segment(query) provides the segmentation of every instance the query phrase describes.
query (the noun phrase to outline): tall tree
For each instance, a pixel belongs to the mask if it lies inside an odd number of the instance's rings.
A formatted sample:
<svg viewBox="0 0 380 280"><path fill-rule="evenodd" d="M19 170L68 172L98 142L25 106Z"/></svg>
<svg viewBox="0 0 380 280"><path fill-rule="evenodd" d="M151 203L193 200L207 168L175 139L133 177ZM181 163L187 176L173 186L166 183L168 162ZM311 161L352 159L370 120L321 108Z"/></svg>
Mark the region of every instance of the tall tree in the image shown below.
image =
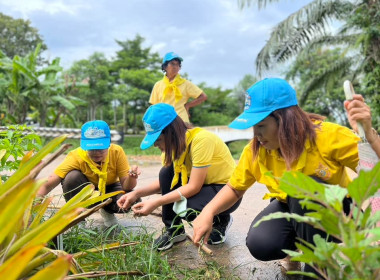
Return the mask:
<svg viewBox="0 0 380 280"><path fill-rule="evenodd" d="M345 98L342 88L342 81L346 78L349 73L350 60L345 58L340 49L327 50L319 49L317 51L308 53L298 56L294 63L293 62L286 74L286 78L294 83L300 105L305 111L320 114L326 116L331 121L337 122L345 125L349 125L347 119L344 109L342 105ZM334 71L327 77L324 76L325 69L330 67L331 62L338 60L342 62L339 68Z"/></svg>
<svg viewBox="0 0 380 280"><path fill-rule="evenodd" d="M128 127L136 131L141 127L141 123L140 118L147 108L150 94L155 82L163 77L160 70L161 60L157 52L152 52L150 47L143 48L144 38L138 35L132 40L121 41L115 40L122 49L116 52L116 56L111 65L111 72L116 84L116 98L122 107L123 116L124 132Z"/></svg>
<svg viewBox="0 0 380 280"><path fill-rule="evenodd" d="M201 88L207 93L207 101L196 107L192 108L191 113L191 119L194 124L200 126L226 125L230 123L235 117L241 113L238 103L235 96L231 95L231 90L229 89L224 90L219 87L214 88L206 85L205 83L202 83L198 86Z"/></svg>
<svg viewBox="0 0 380 280"><path fill-rule="evenodd" d="M258 81L256 77L249 74L248 74L243 77L243 78L233 90L232 89L231 95L235 97L238 107L242 112L245 104L246 92L252 85Z"/></svg>
<svg viewBox="0 0 380 280"><path fill-rule="evenodd" d="M103 53L96 52L87 59L85 59L75 62L68 72L69 75L74 75L76 80L88 85L89 86L79 89L78 95L83 99L87 101L88 107L87 116L85 121L97 119L103 119L103 109L108 106L112 99L112 79L109 73L110 67L109 69L110 63Z"/></svg>
<svg viewBox="0 0 380 280"><path fill-rule="evenodd" d="M287 61L303 52L314 51L322 46L333 47L338 46L345 47L346 56L342 59L351 58L351 72L349 78L358 82L362 85L361 92L366 93L367 100L372 101L372 108L376 114L380 113L380 47L380 0L361 0L357 1L343 0L314 0L275 26L269 39L256 58L256 66L259 73L265 69L269 68L278 63ZM277 2L277 0L238 0L242 8L255 2L259 8L265 7L269 2ZM339 68L342 63L341 59L330 61L330 67L325 69L324 75L326 78ZM332 23L342 23L341 27L337 32L328 30ZM336 30L336 28L330 28L330 30Z"/></svg>
<svg viewBox="0 0 380 280"><path fill-rule="evenodd" d="M41 50L46 50L47 48L43 41L42 37L39 33L37 29L31 26L31 22L28 20L19 19L15 19L0 12L0 50L2 50L5 55L12 59L16 55L20 56L22 57L35 50L38 44L41 44Z"/></svg>

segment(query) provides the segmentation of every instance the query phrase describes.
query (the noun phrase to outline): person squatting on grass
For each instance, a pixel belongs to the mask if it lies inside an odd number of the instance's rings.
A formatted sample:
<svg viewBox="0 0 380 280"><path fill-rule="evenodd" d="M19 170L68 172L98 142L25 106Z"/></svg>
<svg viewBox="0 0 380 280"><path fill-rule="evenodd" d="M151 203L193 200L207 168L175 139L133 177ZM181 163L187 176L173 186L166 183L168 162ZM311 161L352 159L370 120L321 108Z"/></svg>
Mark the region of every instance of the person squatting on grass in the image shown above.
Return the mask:
<svg viewBox="0 0 380 280"><path fill-rule="evenodd" d="M69 153L63 161L48 178L46 182L40 188L37 195L41 197L46 195L61 182L65 200L68 201L83 189L89 183L93 184L102 194L117 191L130 191L136 186L138 176L140 173L138 166L134 166L130 167L125 152L119 145L111 144L111 139L110 128L106 122L99 120L94 120L84 124L81 129L81 135L80 146ZM116 201L122 194L112 197L112 202L99 211L104 219L104 224L108 227L117 224L117 220L113 213L123 212L117 205Z"/></svg>
<svg viewBox="0 0 380 280"><path fill-rule="evenodd" d="M380 138L377 132L372 126L372 120L370 107L366 104L362 95L356 94L353 96L353 100L347 100L344 102L344 106L347 112L348 119L351 126L358 133L357 121L362 124L366 139L376 154L379 159L380 157ZM376 211L380 211L380 189L374 197L370 199L371 203L372 213L374 214Z"/></svg>
<svg viewBox="0 0 380 280"><path fill-rule="evenodd" d="M198 87L189 81L181 77L179 73L183 59L177 54L173 52L169 52L164 56L161 68L165 74L162 80L158 81L154 86L149 101L150 104L165 103L172 105L175 109L178 115L181 117L184 122L190 123L190 108L194 107L199 105L207 99L207 95ZM194 99L189 102L187 101L191 98Z"/></svg>
<svg viewBox="0 0 380 280"><path fill-rule="evenodd" d="M202 211L200 215L193 221L194 234L193 239L196 245L202 240L207 240L211 232L214 216L224 211L241 199L246 191L256 182L266 185L269 192L262 199L270 199L269 205L254 218L246 239L246 244L252 256L259 260L266 261L282 259L287 256L282 249L296 250L295 242L300 238L313 244L313 237L316 233L326 238L325 233L307 224L297 222L293 220L277 219L263 222L257 227L252 226L264 216L275 212L294 213L303 215L308 211L300 206L299 200L291 197L279 189L279 181L264 174L270 170L276 178L281 177L285 171L290 170L300 171L320 182L331 184L338 184L345 188L350 180L345 171L345 166L355 170L358 164L358 137L346 127L324 121L322 116L306 113L298 105L295 90L284 80L276 78L262 80L254 84L247 92L244 112L230 124L230 128L243 129L253 127L254 139L244 148L237 167L226 185ZM343 202L345 214L349 212L351 201L346 197ZM305 271L315 271L309 266L305 266Z"/></svg>
<svg viewBox="0 0 380 280"><path fill-rule="evenodd" d="M128 209L139 198L161 192L162 196L148 199L134 205L132 209L137 216L149 215L155 209L162 205L162 220L165 226L165 230L161 236L154 241L155 248L160 251L169 249L176 243L187 239L181 218L191 221L196 217L197 213L192 210L201 211L205 206L221 189L226 183L236 165L234 160L226 144L216 135L199 127L192 128L178 116L173 106L163 103L159 103L149 107L143 118L146 134L140 146L143 150L155 145L162 151L163 165L160 171L158 180L144 187L139 187L121 197L117 202L120 208ZM242 200L237 200L213 218L209 244L219 244L224 242L226 238L226 232L232 221L231 213L237 208Z"/></svg>

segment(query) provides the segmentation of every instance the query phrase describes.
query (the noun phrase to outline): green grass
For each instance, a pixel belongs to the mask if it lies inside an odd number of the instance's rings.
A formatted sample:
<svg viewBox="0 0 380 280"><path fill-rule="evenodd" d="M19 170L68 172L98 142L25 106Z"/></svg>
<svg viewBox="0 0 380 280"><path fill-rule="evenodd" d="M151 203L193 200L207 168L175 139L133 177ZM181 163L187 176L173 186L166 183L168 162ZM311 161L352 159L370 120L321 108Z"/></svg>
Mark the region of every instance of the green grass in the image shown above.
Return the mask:
<svg viewBox="0 0 380 280"><path fill-rule="evenodd" d="M82 251L86 251L92 248L97 247L101 244L107 244L117 242L124 244L131 242L139 242L136 245L125 247L110 251L105 250L95 253L90 253L84 257L76 259L80 265L86 272L93 271L123 272L128 271L138 271L142 272L143 276L115 276L96 278L99 279L171 279L196 280L217 279L240 279L230 274L229 270L214 261L210 262L206 262L206 265L195 269L177 265L175 263L166 252L160 253L153 249L153 235L147 232L145 228L141 227L130 229L117 226L104 230L89 224L88 228L84 228L76 226L63 235L64 250L71 254Z"/></svg>

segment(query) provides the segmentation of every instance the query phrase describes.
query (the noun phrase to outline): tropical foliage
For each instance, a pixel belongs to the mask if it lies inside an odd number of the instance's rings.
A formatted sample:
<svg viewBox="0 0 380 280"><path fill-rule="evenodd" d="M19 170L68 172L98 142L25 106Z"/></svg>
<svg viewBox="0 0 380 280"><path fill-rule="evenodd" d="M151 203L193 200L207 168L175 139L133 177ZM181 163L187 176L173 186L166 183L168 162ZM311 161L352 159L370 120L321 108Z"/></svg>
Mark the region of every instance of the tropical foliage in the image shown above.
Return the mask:
<svg viewBox="0 0 380 280"><path fill-rule="evenodd" d="M39 136L33 133L32 129L23 125L17 125L13 126L9 126L4 130L0 132L0 170L2 182L10 176L6 175L12 173L18 169L20 165L23 158L30 158L33 153L39 151L41 148L41 140Z"/></svg>
<svg viewBox="0 0 380 280"><path fill-rule="evenodd" d="M380 221L380 210L371 215L371 207L367 207L369 198L374 195L380 188L380 162L370 171L361 171L358 177L348 185L347 189L337 186L320 184L311 178L299 172L286 172L280 181L280 188L292 197L300 199L301 205L311 211L303 216L286 213L274 213L261 219L258 223L272 219L281 218L292 219L309 224L325 232L330 236L336 239L340 243L330 242L318 235L314 235L314 245L301 240L296 244L299 251L283 250L292 257L292 260L307 263L317 270L323 279L345 280L352 279L380 279L380 248L378 243L380 239L380 229L377 225ZM342 199L347 196L352 197L352 203L350 212L347 216L343 211ZM315 274L300 272L292 272L292 274L302 274L317 278Z"/></svg>
<svg viewBox="0 0 380 280"><path fill-rule="evenodd" d="M84 208L117 194L117 192L104 195L99 194L92 185L86 187L48 219L44 220L51 198L36 202L35 198L42 181L35 179L38 174L48 163L65 150L67 146L62 147L43 162L40 161L65 140L65 135L53 140L32 157L29 155L25 156L21 162L20 167L11 177L0 186L0 202L2 206L0 212L0 279L21 279L27 277L31 279L63 279L69 270L73 273L83 272L73 258L63 251L53 250L45 246L50 240L68 228L103 206L105 202L91 209L83 210Z"/></svg>
<svg viewBox="0 0 380 280"><path fill-rule="evenodd" d="M370 104L373 111L375 126L379 127L380 121L380 103L379 99L380 79L380 12L380 0L343 1L313 0L278 24L272 31L269 39L256 58L256 66L259 74L266 69L273 68L277 63L288 62L297 56L297 65L302 67L301 61L307 61L307 55L311 54L315 56L318 52L337 47L341 48L340 54L325 67L315 76L310 76L309 80L302 89L301 95L307 97L313 103L312 96L307 96L315 89L324 87L325 94L328 89L327 85L331 76L338 77L343 75L342 70L346 71L346 77L354 82L354 86L360 85L360 92L364 94L366 101ZM240 7L244 7L256 3L260 9L269 3L278 1L266 0L239 0ZM342 85L344 80L340 80Z"/></svg>

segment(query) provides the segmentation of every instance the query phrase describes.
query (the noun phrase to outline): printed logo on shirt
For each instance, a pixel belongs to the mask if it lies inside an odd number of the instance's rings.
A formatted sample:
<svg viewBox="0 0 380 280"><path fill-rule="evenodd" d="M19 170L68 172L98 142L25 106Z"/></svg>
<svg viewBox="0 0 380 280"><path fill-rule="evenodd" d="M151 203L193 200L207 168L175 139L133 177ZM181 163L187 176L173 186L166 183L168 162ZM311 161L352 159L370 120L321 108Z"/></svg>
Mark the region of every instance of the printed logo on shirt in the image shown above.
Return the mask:
<svg viewBox="0 0 380 280"><path fill-rule="evenodd" d="M90 139L105 138L106 136L106 135L103 129L99 129L98 127L89 127L84 133L84 135L85 137Z"/></svg>
<svg viewBox="0 0 380 280"><path fill-rule="evenodd" d="M316 170L315 171L317 176L324 180L325 181L331 178L331 173L328 167L324 165L321 163L320 162Z"/></svg>

